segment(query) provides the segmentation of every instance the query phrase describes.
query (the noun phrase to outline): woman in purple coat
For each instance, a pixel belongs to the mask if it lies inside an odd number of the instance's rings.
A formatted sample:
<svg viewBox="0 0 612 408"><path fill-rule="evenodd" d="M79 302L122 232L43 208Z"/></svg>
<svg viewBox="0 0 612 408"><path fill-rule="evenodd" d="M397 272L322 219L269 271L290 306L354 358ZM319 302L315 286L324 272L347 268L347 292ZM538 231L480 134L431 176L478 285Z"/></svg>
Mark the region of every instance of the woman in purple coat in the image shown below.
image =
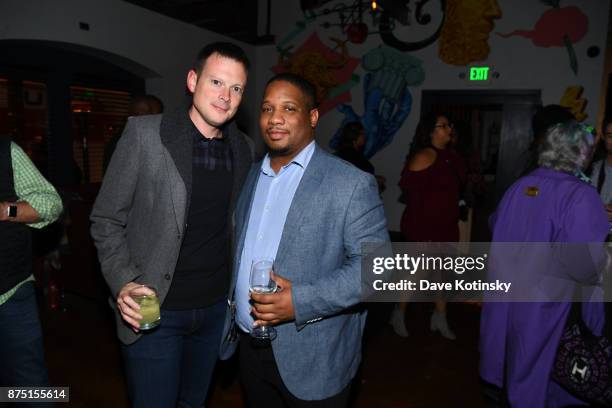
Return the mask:
<svg viewBox="0 0 612 408"><path fill-rule="evenodd" d="M608 221L596 190L585 179L582 172L588 165L596 139L586 127L574 121L554 125L548 130L538 160L539 168L514 183L505 194L491 220L494 242L604 242L608 231ZM587 404L568 393L550 379L556 353L571 306L570 302L528 303L485 303L482 309L480 339L480 374L484 380L505 390L510 407L548 408ZM603 305L599 303L584 303L582 308L584 320L593 332L600 334L603 324Z"/></svg>

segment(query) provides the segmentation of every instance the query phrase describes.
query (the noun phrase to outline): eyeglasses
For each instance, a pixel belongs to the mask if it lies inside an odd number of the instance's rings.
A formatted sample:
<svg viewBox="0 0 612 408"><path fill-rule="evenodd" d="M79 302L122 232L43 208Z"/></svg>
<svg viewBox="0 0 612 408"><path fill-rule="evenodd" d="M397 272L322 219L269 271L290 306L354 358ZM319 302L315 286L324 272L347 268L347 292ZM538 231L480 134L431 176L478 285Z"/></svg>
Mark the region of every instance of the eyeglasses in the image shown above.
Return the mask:
<svg viewBox="0 0 612 408"><path fill-rule="evenodd" d="M434 125L434 128L443 128L454 129L454 125L453 123L450 123L446 124L438 124Z"/></svg>

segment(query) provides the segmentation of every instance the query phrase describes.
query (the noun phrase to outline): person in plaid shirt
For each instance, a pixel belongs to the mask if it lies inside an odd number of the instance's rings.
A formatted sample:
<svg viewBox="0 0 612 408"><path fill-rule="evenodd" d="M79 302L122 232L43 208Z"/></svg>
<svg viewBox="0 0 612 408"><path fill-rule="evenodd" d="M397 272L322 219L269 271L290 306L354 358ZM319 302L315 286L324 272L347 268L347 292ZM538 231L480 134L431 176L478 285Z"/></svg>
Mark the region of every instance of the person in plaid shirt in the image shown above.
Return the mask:
<svg viewBox="0 0 612 408"><path fill-rule="evenodd" d="M32 270L30 228L42 228L56 220L62 212L61 198L53 187L39 172L22 149L5 137L0 137L0 243L0 324L0 359L3 368L0 372L0 386L48 386L48 379L43 350L42 332L35 299Z"/></svg>

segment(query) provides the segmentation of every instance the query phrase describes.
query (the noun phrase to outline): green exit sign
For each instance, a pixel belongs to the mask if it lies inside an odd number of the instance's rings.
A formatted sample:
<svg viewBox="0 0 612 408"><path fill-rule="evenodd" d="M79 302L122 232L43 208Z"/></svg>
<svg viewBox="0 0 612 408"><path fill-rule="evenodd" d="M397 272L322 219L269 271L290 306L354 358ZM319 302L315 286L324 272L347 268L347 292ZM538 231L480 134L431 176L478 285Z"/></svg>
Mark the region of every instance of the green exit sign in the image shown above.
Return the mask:
<svg viewBox="0 0 612 408"><path fill-rule="evenodd" d="M490 67L471 67L469 73L469 80L472 81L486 81L489 79L489 75Z"/></svg>

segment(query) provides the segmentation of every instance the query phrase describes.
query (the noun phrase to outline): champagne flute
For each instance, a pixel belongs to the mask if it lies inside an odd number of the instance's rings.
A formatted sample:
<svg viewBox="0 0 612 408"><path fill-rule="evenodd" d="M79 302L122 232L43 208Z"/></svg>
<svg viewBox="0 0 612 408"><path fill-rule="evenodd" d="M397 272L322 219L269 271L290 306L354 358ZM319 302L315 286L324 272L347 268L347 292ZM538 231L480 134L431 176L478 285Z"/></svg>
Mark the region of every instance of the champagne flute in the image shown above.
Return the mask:
<svg viewBox="0 0 612 408"><path fill-rule="evenodd" d="M273 270L273 260L264 259L262 260L254 260L251 267L250 282L250 291L254 293L266 294L273 293L277 290L277 285L275 281L271 279L271 273ZM264 340L274 340L277 334L275 328L261 325L254 328L251 332L251 336L257 339Z"/></svg>

